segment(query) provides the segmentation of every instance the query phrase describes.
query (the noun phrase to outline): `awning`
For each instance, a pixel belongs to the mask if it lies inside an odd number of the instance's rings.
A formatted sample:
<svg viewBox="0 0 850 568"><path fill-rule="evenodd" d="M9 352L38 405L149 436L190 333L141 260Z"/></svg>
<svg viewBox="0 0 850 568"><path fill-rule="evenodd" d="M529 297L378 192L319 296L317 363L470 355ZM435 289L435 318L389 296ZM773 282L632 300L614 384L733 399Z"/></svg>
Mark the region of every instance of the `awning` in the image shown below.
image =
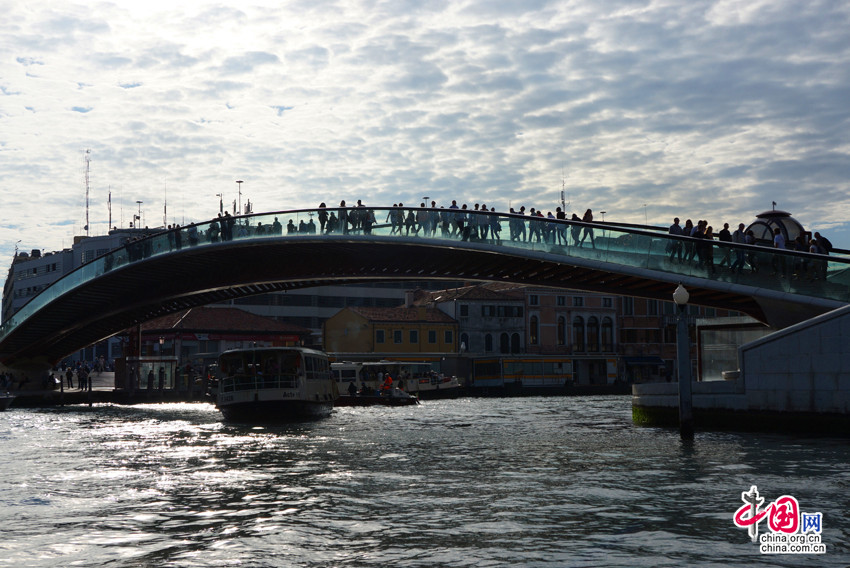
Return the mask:
<svg viewBox="0 0 850 568"><path fill-rule="evenodd" d="M638 356L636 357L624 357L623 359L626 365L643 366L664 365L664 361L660 357L654 356Z"/></svg>

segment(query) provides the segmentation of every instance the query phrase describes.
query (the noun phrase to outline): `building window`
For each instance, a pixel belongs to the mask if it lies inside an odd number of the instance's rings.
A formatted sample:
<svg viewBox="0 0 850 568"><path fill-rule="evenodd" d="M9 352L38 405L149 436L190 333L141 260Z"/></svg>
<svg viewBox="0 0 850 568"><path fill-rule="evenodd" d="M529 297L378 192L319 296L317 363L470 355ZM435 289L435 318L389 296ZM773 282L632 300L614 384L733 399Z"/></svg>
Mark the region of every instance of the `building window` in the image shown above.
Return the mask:
<svg viewBox="0 0 850 568"><path fill-rule="evenodd" d="M606 308L610 308L613 306L613 302L612 298L608 297L604 297L602 300L603 307Z"/></svg>
<svg viewBox="0 0 850 568"><path fill-rule="evenodd" d="M634 315L634 299L631 297L622 297L622 311L623 315L630 316Z"/></svg>
<svg viewBox="0 0 850 568"><path fill-rule="evenodd" d="M484 340L484 344L485 352L489 352L488 353L493 351L493 338L491 334L486 334Z"/></svg>
<svg viewBox="0 0 850 568"><path fill-rule="evenodd" d="M444 333L444 343L447 345L452 345L453 343L453 334L452 330L446 330Z"/></svg>
<svg viewBox="0 0 850 568"><path fill-rule="evenodd" d="M403 337L402 330L394 330L393 333L393 339L395 344L401 344L403 340Z"/></svg>
<svg viewBox="0 0 850 568"><path fill-rule="evenodd" d="M597 317L593 316L587 320L587 348L589 352L599 352L600 348L599 337L600 328L599 327L599 321Z"/></svg>
<svg viewBox="0 0 850 568"><path fill-rule="evenodd" d="M419 341L418 332L418 330L409 330L409 343L413 345L418 345Z"/></svg>
<svg viewBox="0 0 850 568"><path fill-rule="evenodd" d="M573 297L573 306L576 307L583 307L584 305L584 299L585 298L576 296L577 297Z"/></svg>
<svg viewBox="0 0 850 568"><path fill-rule="evenodd" d="M497 313L498 317L523 317L523 308L520 306L497 306Z"/></svg>
<svg viewBox="0 0 850 568"><path fill-rule="evenodd" d="M560 347L566 345L566 333L567 335L566 326L566 318L563 316L559 316L557 322L557 343Z"/></svg>
<svg viewBox="0 0 850 568"><path fill-rule="evenodd" d="M601 336L602 350L606 352L614 352L613 320L609 317L604 317L602 321Z"/></svg>
<svg viewBox="0 0 850 568"><path fill-rule="evenodd" d="M537 316L531 316L530 320L529 329L529 343L532 345L537 345L538 341L539 321Z"/></svg>
<svg viewBox="0 0 850 568"><path fill-rule="evenodd" d="M466 304L461 304L459 307L459 313L460 317L468 317L469 313L469 306Z"/></svg>
<svg viewBox="0 0 850 568"><path fill-rule="evenodd" d="M468 335L466 333L462 333L460 337L460 352L469 351L470 348Z"/></svg>
<svg viewBox="0 0 850 568"><path fill-rule="evenodd" d="M511 335L511 353L519 353L521 348L520 341L520 336L517 332Z"/></svg>
<svg viewBox="0 0 850 568"><path fill-rule="evenodd" d="M585 351L585 336L584 321L581 316L576 316L573 321L573 350L579 352Z"/></svg>
<svg viewBox="0 0 850 568"><path fill-rule="evenodd" d="M379 344L381 344L385 343L385 331L381 329L375 331L375 342Z"/></svg>
<svg viewBox="0 0 850 568"><path fill-rule="evenodd" d="M658 315L658 301L653 299L647 299L647 314L653 316Z"/></svg>
<svg viewBox="0 0 850 568"><path fill-rule="evenodd" d="M434 330L429 330L428 333L428 343L431 344L436 344L437 342L437 332Z"/></svg>
<svg viewBox="0 0 850 568"><path fill-rule="evenodd" d="M535 294L533 294L529 296L529 304L533 306L535 306L539 305L539 296Z"/></svg>
<svg viewBox="0 0 850 568"><path fill-rule="evenodd" d="M557 306L566 306L566 297L564 296L557 296Z"/></svg>
<svg viewBox="0 0 850 568"><path fill-rule="evenodd" d="M510 352L510 339L508 333L502 333L500 337L500 353L506 354Z"/></svg>
<svg viewBox="0 0 850 568"><path fill-rule="evenodd" d="M484 317L494 317L496 314L496 307L492 305L481 305L481 315Z"/></svg>

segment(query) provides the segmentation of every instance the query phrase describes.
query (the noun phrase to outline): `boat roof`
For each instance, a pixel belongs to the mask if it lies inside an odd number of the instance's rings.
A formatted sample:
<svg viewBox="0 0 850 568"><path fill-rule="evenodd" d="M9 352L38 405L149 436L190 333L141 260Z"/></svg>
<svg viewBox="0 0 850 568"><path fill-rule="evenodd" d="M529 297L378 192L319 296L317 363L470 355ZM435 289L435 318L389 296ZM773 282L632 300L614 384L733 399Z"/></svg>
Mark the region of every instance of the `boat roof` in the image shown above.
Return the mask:
<svg viewBox="0 0 850 568"><path fill-rule="evenodd" d="M323 351L313 349L304 347L290 347L270 346L268 347L240 348L227 350L221 353L219 357L229 354L241 353L262 352L266 353L271 351L286 352L298 352L307 354L311 354L323 357L327 357L327 354Z"/></svg>

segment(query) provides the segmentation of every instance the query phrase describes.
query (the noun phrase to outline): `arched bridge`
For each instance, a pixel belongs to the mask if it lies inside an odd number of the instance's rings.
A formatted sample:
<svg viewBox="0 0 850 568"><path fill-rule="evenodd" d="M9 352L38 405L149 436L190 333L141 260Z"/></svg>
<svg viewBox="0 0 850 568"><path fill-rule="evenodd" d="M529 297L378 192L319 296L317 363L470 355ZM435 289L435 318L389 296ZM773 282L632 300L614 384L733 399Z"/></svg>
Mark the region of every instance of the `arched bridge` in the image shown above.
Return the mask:
<svg viewBox="0 0 850 568"><path fill-rule="evenodd" d="M25 360L54 363L69 353L149 319L186 308L254 294L335 283L396 279L418 280L429 279L509 282L668 300L677 283L685 284L693 303L740 311L779 329L850 302L850 259L674 236L645 228L453 209L349 208L300 210L221 218L164 232L128 244L90 262L46 288L0 328L0 363L10 366ZM725 259L727 265L740 260L735 272L717 266Z"/></svg>

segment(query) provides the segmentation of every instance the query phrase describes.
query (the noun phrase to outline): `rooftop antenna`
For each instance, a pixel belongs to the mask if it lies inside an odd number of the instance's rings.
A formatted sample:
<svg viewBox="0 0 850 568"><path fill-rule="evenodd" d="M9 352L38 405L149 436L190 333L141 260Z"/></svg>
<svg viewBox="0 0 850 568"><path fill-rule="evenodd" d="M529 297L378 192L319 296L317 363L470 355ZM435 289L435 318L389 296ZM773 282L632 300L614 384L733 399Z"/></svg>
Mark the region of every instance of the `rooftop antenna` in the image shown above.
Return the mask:
<svg viewBox="0 0 850 568"><path fill-rule="evenodd" d="M242 193L241 192L241 185L243 182L243 180L238 180L236 181L238 188L238 192L239 206L238 213L240 214L242 213L241 198Z"/></svg>
<svg viewBox="0 0 850 568"><path fill-rule="evenodd" d="M112 213L111 190L111 185L109 186L108 195L108 200L107 204L108 208L108 224L107 233L112 227Z"/></svg>
<svg viewBox="0 0 850 568"><path fill-rule="evenodd" d="M164 182L164 197L163 218L163 228L167 228L167 178Z"/></svg>
<svg viewBox="0 0 850 568"><path fill-rule="evenodd" d="M86 221L84 229L86 233L86 236L89 236L89 205L90 183L90 156L91 150L86 148L84 157L85 161L85 179L86 201Z"/></svg>
<svg viewBox="0 0 850 568"><path fill-rule="evenodd" d="M772 201L772 206L774 211L775 210L777 203L778 202Z"/></svg>
<svg viewBox="0 0 850 568"><path fill-rule="evenodd" d="M565 187L565 177L563 167L562 169L562 189L560 193L560 198L562 209L566 214L566 207L569 203L565 201L565 194L566 196Z"/></svg>

